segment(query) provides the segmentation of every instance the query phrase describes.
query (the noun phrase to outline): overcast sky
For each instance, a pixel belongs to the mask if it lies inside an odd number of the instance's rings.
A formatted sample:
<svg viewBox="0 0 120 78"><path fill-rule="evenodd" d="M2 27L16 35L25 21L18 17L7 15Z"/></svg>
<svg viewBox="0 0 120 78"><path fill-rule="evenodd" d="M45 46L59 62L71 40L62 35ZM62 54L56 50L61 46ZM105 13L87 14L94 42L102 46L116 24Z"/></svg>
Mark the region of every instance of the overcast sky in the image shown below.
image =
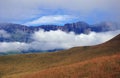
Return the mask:
<svg viewBox="0 0 120 78"><path fill-rule="evenodd" d="M0 0L0 22L5 22L18 23L28 25L32 25L49 24L63 24L69 22L84 21L90 24L91 24L103 21L110 21L119 22L120 18L120 0Z"/></svg>

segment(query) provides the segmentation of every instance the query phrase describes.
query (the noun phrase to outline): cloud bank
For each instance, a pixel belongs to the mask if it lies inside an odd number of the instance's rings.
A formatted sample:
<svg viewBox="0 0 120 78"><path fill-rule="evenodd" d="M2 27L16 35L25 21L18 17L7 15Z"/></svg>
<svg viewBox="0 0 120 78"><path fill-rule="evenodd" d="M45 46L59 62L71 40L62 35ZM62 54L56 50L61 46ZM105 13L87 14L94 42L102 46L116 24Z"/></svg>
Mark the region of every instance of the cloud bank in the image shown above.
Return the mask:
<svg viewBox="0 0 120 78"><path fill-rule="evenodd" d="M10 34L7 32L3 30L0 30L0 37L2 38L6 38L10 37Z"/></svg>
<svg viewBox="0 0 120 78"><path fill-rule="evenodd" d="M28 44L19 42L0 42L0 52L17 52L15 51L19 52L23 50L28 50L29 46L28 48Z"/></svg>
<svg viewBox="0 0 120 78"><path fill-rule="evenodd" d="M17 51L19 52L25 50L25 51L32 50L46 50L61 49L66 49L78 46L87 46L96 45L104 42L107 41L120 33L120 30L116 31L112 31L99 33L92 32L89 34L81 34L77 35L72 32L68 33L64 32L60 30L54 31L49 31L49 32L42 30L39 31L34 33L31 37L34 41L30 43L26 43L14 42L1 42L0 45L1 45L0 48L0 52L4 52Z"/></svg>

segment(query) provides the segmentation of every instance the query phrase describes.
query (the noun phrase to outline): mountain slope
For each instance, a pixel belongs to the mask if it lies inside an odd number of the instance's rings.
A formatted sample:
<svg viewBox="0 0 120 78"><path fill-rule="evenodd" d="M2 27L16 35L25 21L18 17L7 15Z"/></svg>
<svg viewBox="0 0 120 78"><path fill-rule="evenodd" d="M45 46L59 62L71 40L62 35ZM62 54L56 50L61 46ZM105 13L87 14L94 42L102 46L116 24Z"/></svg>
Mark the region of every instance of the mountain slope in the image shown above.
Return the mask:
<svg viewBox="0 0 120 78"><path fill-rule="evenodd" d="M52 53L48 53L34 54L18 55L4 56L0 56L0 73L1 77L6 78L10 78L8 77L15 78L19 78L23 77L23 78L27 76L27 78L31 77L34 78L42 78L39 76L43 75L43 78L48 78L44 76L47 75L51 75L51 73L56 73L50 78L58 76L57 77L58 78L63 78L59 76L61 75L61 72L65 73L68 71L72 71L70 72L67 73L72 73L71 72L74 70L75 71L73 75L71 74L70 77L73 78L74 78L74 74L76 74L84 71L80 70L76 70L76 68L82 68L87 65L96 63L99 65L98 63L99 61L104 64L106 69L107 66L106 65L109 65L108 62L104 61L104 59L107 59L111 64L114 60L115 62L116 63L109 66L110 68L114 68L114 67L118 68L115 72L118 71L117 73L120 74L119 71L119 69L120 68L116 67L117 64L119 66L120 64L118 60L120 59L119 57L120 55L120 46L119 48L120 40L120 35L117 36L111 40L105 43L99 45L93 46L78 47L63 51ZM95 66L94 65L90 67L92 68L88 68L87 66L88 71L85 72L92 71ZM57 73L53 71L57 69L57 70L61 69L61 71L60 73L59 71L57 76ZM81 67L79 66L83 63L85 62L87 63L83 64L83 67L81 65ZM102 66L99 66L94 69L98 69L97 70ZM73 68L69 70L68 70L69 66ZM67 74L66 75L64 73L64 77L62 77L65 78ZM44 71L49 71L46 73L44 73ZM106 78L110 76L108 73L109 76L105 77ZM104 75L103 73L100 75ZM93 77L89 77L87 78L91 78ZM98 74L100 73L98 72L97 72ZM114 74L115 76L117 75L115 74ZM95 60L97 61L92 61ZM45 74L40 74L43 73ZM77 74L76 76L78 76ZM99 60L96 60L97 59ZM106 63L108 64L105 64Z"/></svg>

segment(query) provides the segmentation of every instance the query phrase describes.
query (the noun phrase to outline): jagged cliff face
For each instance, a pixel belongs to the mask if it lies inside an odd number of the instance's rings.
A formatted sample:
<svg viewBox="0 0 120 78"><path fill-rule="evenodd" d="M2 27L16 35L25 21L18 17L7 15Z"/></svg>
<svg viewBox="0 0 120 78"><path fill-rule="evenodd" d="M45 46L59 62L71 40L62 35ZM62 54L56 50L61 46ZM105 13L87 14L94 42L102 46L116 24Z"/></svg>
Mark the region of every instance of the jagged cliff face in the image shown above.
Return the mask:
<svg viewBox="0 0 120 78"><path fill-rule="evenodd" d="M29 26L21 25L17 24L7 23L0 24L0 31L3 32L10 34L12 36L6 37L4 37L3 34L0 33L0 42L5 42L3 41L9 42L13 41L26 42L30 42L33 40L30 38L31 34L33 34L35 32L41 30L39 29L44 29L45 31L56 30L61 30L65 32L74 32L75 34L79 34L83 33L87 34L91 31L98 32L103 32L113 30L120 29L118 25L116 24L114 24L109 22L99 23L101 24L90 25L84 22L78 22L74 23L70 23L63 25L65 26L50 25L44 25L33 27L35 26Z"/></svg>

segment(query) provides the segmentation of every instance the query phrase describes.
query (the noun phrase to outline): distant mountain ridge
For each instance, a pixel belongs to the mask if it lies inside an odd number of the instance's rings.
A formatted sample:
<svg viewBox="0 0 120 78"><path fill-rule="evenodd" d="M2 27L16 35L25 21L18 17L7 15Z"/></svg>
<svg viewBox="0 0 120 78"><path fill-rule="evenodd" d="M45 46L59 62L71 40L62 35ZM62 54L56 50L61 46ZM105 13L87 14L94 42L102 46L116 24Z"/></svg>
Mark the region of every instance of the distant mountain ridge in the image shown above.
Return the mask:
<svg viewBox="0 0 120 78"><path fill-rule="evenodd" d="M61 30L65 32L74 32L75 34L79 34L83 33L87 34L91 31L98 32L102 32L114 30L120 29L120 26L119 28L118 24L109 22L105 22L98 24L90 25L84 22L77 22L73 23L68 23L63 26L52 25L48 25L34 26L27 26L18 24L6 23L1 23L0 26L0 32L1 30L6 32L12 36L6 38L6 37L1 36L1 32L0 35L0 42L11 42L15 41L20 42L27 42L27 43L32 41L31 37L30 39L31 34L33 34L35 32L41 30L39 29L44 29L46 31L55 30L53 31L57 30Z"/></svg>

